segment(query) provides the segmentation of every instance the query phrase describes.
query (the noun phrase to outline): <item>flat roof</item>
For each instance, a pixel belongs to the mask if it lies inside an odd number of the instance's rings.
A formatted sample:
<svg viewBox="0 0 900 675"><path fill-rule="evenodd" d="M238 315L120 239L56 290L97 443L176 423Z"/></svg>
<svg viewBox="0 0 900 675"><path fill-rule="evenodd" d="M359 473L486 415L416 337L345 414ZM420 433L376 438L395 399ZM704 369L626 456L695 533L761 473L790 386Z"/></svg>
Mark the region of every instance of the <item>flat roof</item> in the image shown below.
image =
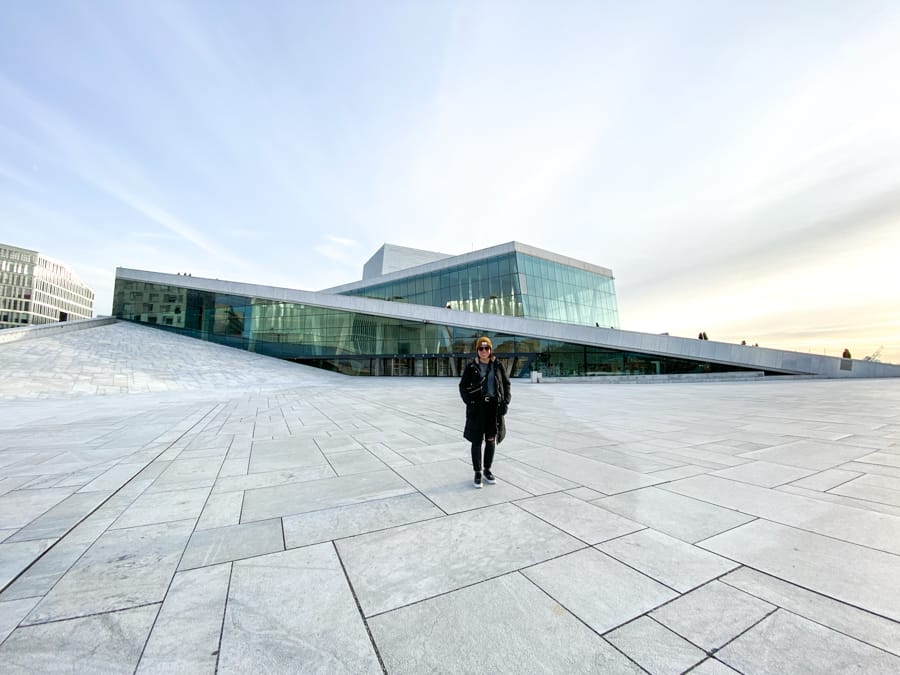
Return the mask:
<svg viewBox="0 0 900 675"><path fill-rule="evenodd" d="M379 276L322 290L326 293L343 293L422 274L434 273L459 265L468 264L489 258L510 253L521 253L575 268L613 278L613 274L610 269L514 241L464 254L449 257Z"/></svg>

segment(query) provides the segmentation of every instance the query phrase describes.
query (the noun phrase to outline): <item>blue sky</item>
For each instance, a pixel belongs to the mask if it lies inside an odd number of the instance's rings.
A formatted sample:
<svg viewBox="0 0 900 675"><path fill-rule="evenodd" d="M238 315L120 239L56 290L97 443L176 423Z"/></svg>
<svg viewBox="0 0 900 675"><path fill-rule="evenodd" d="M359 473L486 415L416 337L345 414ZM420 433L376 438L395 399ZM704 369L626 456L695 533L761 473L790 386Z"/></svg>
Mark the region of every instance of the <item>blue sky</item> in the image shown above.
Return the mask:
<svg viewBox="0 0 900 675"><path fill-rule="evenodd" d="M882 360L900 361L900 123L900 2L692 2L464 1L66 2L0 3L0 241L40 251L69 263L97 292L97 313L109 313L116 265L315 290L359 279L363 263L385 242L455 254L516 240L614 269L622 328L747 342L834 355L847 345L859 358L884 345Z"/></svg>

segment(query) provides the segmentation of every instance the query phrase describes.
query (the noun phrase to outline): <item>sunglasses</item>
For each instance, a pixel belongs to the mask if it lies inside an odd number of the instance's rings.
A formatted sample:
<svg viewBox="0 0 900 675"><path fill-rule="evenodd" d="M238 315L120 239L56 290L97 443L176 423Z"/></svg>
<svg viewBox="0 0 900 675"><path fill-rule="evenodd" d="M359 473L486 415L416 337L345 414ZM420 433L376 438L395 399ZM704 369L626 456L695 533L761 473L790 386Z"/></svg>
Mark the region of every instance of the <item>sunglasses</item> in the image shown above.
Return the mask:
<svg viewBox="0 0 900 675"><path fill-rule="evenodd" d="M491 348L488 346L480 346L476 348L479 351L490 351Z"/></svg>

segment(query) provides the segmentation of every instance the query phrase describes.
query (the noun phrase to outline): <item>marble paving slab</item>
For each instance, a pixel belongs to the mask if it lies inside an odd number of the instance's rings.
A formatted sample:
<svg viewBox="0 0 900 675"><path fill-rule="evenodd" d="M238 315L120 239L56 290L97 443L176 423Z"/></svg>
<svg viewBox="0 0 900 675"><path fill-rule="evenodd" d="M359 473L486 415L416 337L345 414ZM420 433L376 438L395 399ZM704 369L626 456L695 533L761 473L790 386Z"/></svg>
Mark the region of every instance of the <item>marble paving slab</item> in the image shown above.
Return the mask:
<svg viewBox="0 0 900 675"><path fill-rule="evenodd" d="M664 490L692 497L791 526L797 527L888 552L900 554L900 517L822 501L791 494L778 490L772 490L711 476L699 476L664 485Z"/></svg>
<svg viewBox="0 0 900 675"><path fill-rule="evenodd" d="M698 447L681 447L670 450L653 452L653 456L660 459L666 459L681 464L695 464L717 470L741 465L751 460L735 455L733 448L724 448L722 452L716 451L720 448L713 446L700 446Z"/></svg>
<svg viewBox="0 0 900 675"><path fill-rule="evenodd" d="M647 454L622 452L618 448L600 447L584 447L571 450L572 453L578 455L616 466L617 467L646 474L678 466L679 462Z"/></svg>
<svg viewBox="0 0 900 675"><path fill-rule="evenodd" d="M272 553L284 550L284 538L280 519L256 521L217 528L198 530L193 533L188 543L178 568L183 570Z"/></svg>
<svg viewBox="0 0 900 675"><path fill-rule="evenodd" d="M728 584L775 605L852 637L900 656L900 624L840 602L828 597L745 567L741 568L721 578L722 583Z"/></svg>
<svg viewBox="0 0 900 675"><path fill-rule="evenodd" d="M26 597L19 599L4 601L0 600L0 643L1 645L8 635L16 628L19 623L35 605L39 601L39 597Z"/></svg>
<svg viewBox="0 0 900 675"><path fill-rule="evenodd" d="M197 530L208 529L238 524L240 520L240 515L243 502L243 491L210 494L204 506L196 527Z"/></svg>
<svg viewBox="0 0 900 675"><path fill-rule="evenodd" d="M19 577L0 594L0 601L27 598L39 598L47 593L50 589L89 547L89 543L72 543L67 539L59 542L27 568Z"/></svg>
<svg viewBox="0 0 900 675"><path fill-rule="evenodd" d="M144 470L146 466L145 462L135 463L127 462L114 465L80 488L79 492L102 491L115 491Z"/></svg>
<svg viewBox="0 0 900 675"><path fill-rule="evenodd" d="M470 458L470 451L468 443L460 438L460 440L436 445L423 446L420 440L415 447L397 449L396 452L410 464L424 464L446 460ZM500 453L500 447L496 452Z"/></svg>
<svg viewBox="0 0 900 675"><path fill-rule="evenodd" d="M867 477L862 477L831 489L830 493L893 506L900 507L900 484L900 479L895 479L884 477L878 477L884 480L897 481L889 487L878 484Z"/></svg>
<svg viewBox="0 0 900 675"><path fill-rule="evenodd" d="M0 497L0 528L7 529L16 529L24 527L30 522L61 502L76 490L72 487L64 487L62 488L28 489L21 488L8 492Z"/></svg>
<svg viewBox="0 0 900 675"><path fill-rule="evenodd" d="M518 506L588 544L595 544L643 529L644 525L620 516L598 506L564 493L553 493L516 502Z"/></svg>
<svg viewBox="0 0 900 675"><path fill-rule="evenodd" d="M330 465L324 464L319 466L293 470L250 474L228 475L220 474L213 487L212 493L232 492L284 485L335 477L336 475Z"/></svg>
<svg viewBox="0 0 900 675"><path fill-rule="evenodd" d="M402 466L409 466L411 462L393 450L389 448L386 444L378 442L368 442L363 444L368 451L382 461L386 465L391 467Z"/></svg>
<svg viewBox="0 0 900 675"><path fill-rule="evenodd" d="M308 468L327 464L326 459L316 445L310 440L304 443L299 440L293 440L292 444L287 444L283 441L254 441L251 452L248 473L260 473ZM277 450L270 448L269 444L279 444L275 447L284 448Z"/></svg>
<svg viewBox="0 0 900 675"><path fill-rule="evenodd" d="M392 470L386 470L354 475L253 489L245 492L241 521L246 522L302 513L332 507L391 497L414 492L413 488Z"/></svg>
<svg viewBox="0 0 900 675"><path fill-rule="evenodd" d="M371 616L516 570L582 548L582 543L513 505L505 504L447 516L441 519L408 525L338 541L336 545L365 615Z"/></svg>
<svg viewBox="0 0 900 675"><path fill-rule="evenodd" d="M683 593L688 591L736 568L738 564L698 547L679 540L652 529L647 529L599 544L596 548L667 586Z"/></svg>
<svg viewBox="0 0 900 675"><path fill-rule="evenodd" d="M538 495L579 488L579 484L525 464L503 454L499 452L495 457L493 470L498 479L517 487L533 495ZM604 496L597 492L596 497Z"/></svg>
<svg viewBox="0 0 900 675"><path fill-rule="evenodd" d="M900 556L883 552L764 520L758 520L699 543L701 547L786 581L891 619L900 622Z"/></svg>
<svg viewBox="0 0 900 675"><path fill-rule="evenodd" d="M512 454L513 458L523 463L608 495L624 492L660 483L662 480L640 473L559 450L544 448L546 449L525 450Z"/></svg>
<svg viewBox="0 0 900 675"><path fill-rule="evenodd" d="M0 661L6 673L129 673L134 671L151 626L156 616L159 605L155 604L122 611L17 628L0 646Z"/></svg>
<svg viewBox="0 0 900 675"><path fill-rule="evenodd" d="M374 454L364 449L344 451L327 455L327 460L337 475L341 476L387 469L387 465L383 462Z"/></svg>
<svg viewBox="0 0 900 675"><path fill-rule="evenodd" d="M711 657L700 663L690 671L691 675L740 675L739 672L733 669L715 658Z"/></svg>
<svg viewBox="0 0 900 675"><path fill-rule="evenodd" d="M690 642L709 652L717 650L774 611L775 606L740 590L717 581L713 581L697 589L652 612L650 616Z"/></svg>
<svg viewBox="0 0 900 675"><path fill-rule="evenodd" d="M382 673L381 668L332 544L321 544L258 557L234 563L226 609L218 673L283 672L360 673Z"/></svg>
<svg viewBox="0 0 900 675"><path fill-rule="evenodd" d="M589 488L582 487L574 488L573 489L565 490L565 493L578 499L585 501L591 501L605 497L602 494Z"/></svg>
<svg viewBox="0 0 900 675"><path fill-rule="evenodd" d="M882 513L900 518L900 507L846 496L829 492L824 492L816 490L809 490L789 484L776 488L778 491L812 499L837 504L867 511Z"/></svg>
<svg viewBox="0 0 900 675"><path fill-rule="evenodd" d="M825 491L838 486L864 474L860 472L849 471L840 469L828 469L791 482L791 485L805 489Z"/></svg>
<svg viewBox="0 0 900 675"><path fill-rule="evenodd" d="M443 461L396 468L397 473L416 489L447 513L455 513L476 508L498 504L529 496L529 494L499 478L493 486L486 483L482 489L475 489L473 483L474 473L469 462L458 460Z"/></svg>
<svg viewBox="0 0 900 675"><path fill-rule="evenodd" d="M231 565L225 564L180 572L175 575L143 652L137 671L138 675L185 673L198 674L215 673L227 593L231 574Z"/></svg>
<svg viewBox="0 0 900 675"><path fill-rule="evenodd" d="M782 675L787 672L843 675L850 672L858 672L870 675L894 675L900 671L900 657L887 653L823 626L780 609L720 651L717 657L741 672L759 673L763 675Z"/></svg>
<svg viewBox="0 0 900 675"><path fill-rule="evenodd" d="M900 467L884 465L882 464L862 462L849 462L840 466L840 469L874 475L878 475L890 477L900 477Z"/></svg>
<svg viewBox="0 0 900 675"><path fill-rule="evenodd" d="M207 487L159 493L145 493L138 497L119 517L112 525L110 529L122 529L158 523L194 519L199 517L210 491Z"/></svg>
<svg viewBox="0 0 900 675"><path fill-rule="evenodd" d="M821 440L804 439L769 448L745 453L743 457L755 460L761 460L814 470L822 470L830 468L835 468L846 462L857 460L871 453L871 448L851 445L846 443Z"/></svg>
<svg viewBox="0 0 900 675"><path fill-rule="evenodd" d="M344 538L366 533L439 517L446 514L418 492L399 496L284 517L282 518L286 547L292 548Z"/></svg>
<svg viewBox="0 0 900 675"><path fill-rule="evenodd" d="M148 489L148 492L174 491L211 486L215 480L223 460L219 458L202 458L198 459L173 460Z"/></svg>
<svg viewBox="0 0 900 675"><path fill-rule="evenodd" d="M753 461L738 466L712 472L711 475L764 487L774 487L795 481L815 473L814 469L806 469L763 461Z"/></svg>
<svg viewBox="0 0 900 675"><path fill-rule="evenodd" d="M653 487L592 501L596 505L664 533L689 543L693 543L750 521L754 517L727 508L667 491L671 484L667 483L664 489Z"/></svg>
<svg viewBox="0 0 900 675"><path fill-rule="evenodd" d="M192 520L110 531L102 535L60 580L27 617L26 623L32 624L105 612L158 602L163 599L193 526Z"/></svg>
<svg viewBox="0 0 900 675"><path fill-rule="evenodd" d="M524 569L523 573L551 597L601 635L677 597L677 593L595 549L588 548Z"/></svg>
<svg viewBox="0 0 900 675"><path fill-rule="evenodd" d="M230 457L224 461L218 475L219 479L227 477L243 476L247 475L249 467L249 457Z"/></svg>
<svg viewBox="0 0 900 675"><path fill-rule="evenodd" d="M20 574L50 547L55 543L56 539L48 539L44 540L32 540L21 542L0 543L0 589L4 588Z"/></svg>
<svg viewBox="0 0 900 675"><path fill-rule="evenodd" d="M706 652L685 640L649 617L643 616L607 634L606 639L648 672L657 675L679 675L706 658Z"/></svg>
<svg viewBox="0 0 900 675"><path fill-rule="evenodd" d="M900 492L900 477L893 477L870 474L865 474L845 483L847 485L863 485L882 488Z"/></svg>
<svg viewBox="0 0 900 675"><path fill-rule="evenodd" d="M519 573L512 573L374 617L369 623L388 673L396 674L441 673L516 673L520 674L569 673L637 673L642 672L601 638ZM409 630L415 625L421 630Z"/></svg>

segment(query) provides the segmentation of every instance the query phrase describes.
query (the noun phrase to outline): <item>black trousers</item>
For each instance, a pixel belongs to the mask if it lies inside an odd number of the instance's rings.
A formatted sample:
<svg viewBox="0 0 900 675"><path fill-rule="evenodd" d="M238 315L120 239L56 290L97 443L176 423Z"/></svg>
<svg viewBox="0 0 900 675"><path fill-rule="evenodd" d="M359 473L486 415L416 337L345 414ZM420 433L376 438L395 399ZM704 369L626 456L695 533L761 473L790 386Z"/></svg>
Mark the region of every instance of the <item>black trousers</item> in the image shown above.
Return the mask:
<svg viewBox="0 0 900 675"><path fill-rule="evenodd" d="M485 398L480 405L482 425L482 435L472 442L471 449L472 462L474 471L482 471L482 439L485 440L484 448L483 465L485 469L490 469L493 461L496 444L498 398Z"/></svg>

